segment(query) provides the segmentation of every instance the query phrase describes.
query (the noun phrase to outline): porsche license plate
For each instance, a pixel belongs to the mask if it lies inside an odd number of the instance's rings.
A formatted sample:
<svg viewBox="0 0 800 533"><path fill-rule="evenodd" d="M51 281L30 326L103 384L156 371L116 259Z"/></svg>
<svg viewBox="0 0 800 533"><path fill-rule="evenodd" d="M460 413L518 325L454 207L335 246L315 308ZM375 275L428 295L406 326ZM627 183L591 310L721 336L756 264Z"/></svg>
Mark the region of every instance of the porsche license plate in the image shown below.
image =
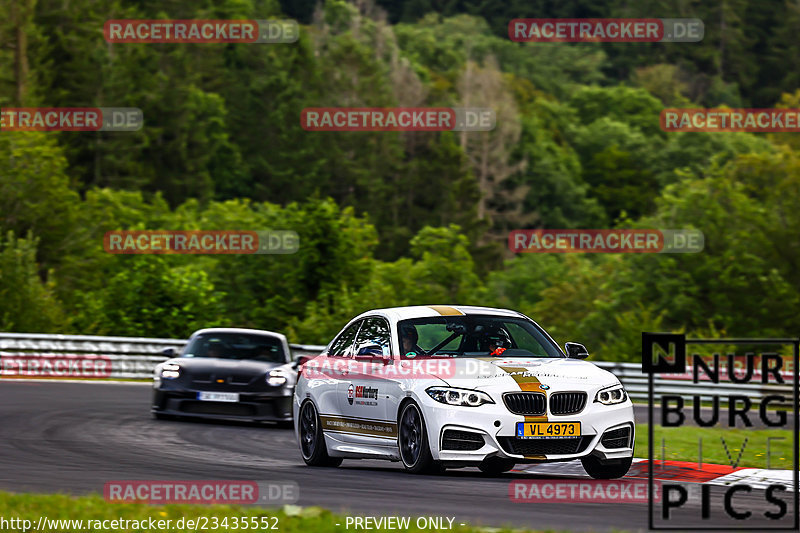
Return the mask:
<svg viewBox="0 0 800 533"><path fill-rule="evenodd" d="M197 393L197 399L203 401L230 402L239 402L239 394L237 393L211 392L201 391Z"/></svg>
<svg viewBox="0 0 800 533"><path fill-rule="evenodd" d="M566 438L580 436L581 434L580 422L518 422L516 436L523 439L538 438Z"/></svg>

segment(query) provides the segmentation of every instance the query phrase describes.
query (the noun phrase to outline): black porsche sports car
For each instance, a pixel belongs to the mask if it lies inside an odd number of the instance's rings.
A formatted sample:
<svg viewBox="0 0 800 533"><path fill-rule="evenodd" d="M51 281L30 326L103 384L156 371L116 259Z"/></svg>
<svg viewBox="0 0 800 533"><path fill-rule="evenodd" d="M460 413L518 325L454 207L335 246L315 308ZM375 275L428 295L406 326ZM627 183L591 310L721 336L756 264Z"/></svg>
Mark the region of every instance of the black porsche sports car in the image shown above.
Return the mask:
<svg viewBox="0 0 800 533"><path fill-rule="evenodd" d="M258 421L290 422L292 418L292 395L297 379L297 364L293 362L285 335L261 330L230 328L213 328L195 331L179 355L157 365L154 371L154 386L152 406L153 416L160 419L181 416L240 419ZM176 355L172 348L163 351L168 356Z"/></svg>

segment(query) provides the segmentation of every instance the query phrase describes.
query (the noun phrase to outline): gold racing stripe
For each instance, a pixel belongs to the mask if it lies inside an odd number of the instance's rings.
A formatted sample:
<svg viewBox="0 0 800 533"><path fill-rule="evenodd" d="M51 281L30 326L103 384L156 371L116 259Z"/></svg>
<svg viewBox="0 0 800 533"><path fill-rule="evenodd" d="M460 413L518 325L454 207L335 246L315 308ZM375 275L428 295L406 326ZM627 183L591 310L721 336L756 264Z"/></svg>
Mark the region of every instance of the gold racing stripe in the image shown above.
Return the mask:
<svg viewBox="0 0 800 533"><path fill-rule="evenodd" d="M521 391L535 392L541 392L547 399L547 393L539 388L540 382L535 376L524 374L530 371L523 367L512 367L498 366L503 370L508 373L517 384ZM546 414L539 416L524 416L524 422L548 422ZM525 455L525 459L542 460L547 460L545 455Z"/></svg>
<svg viewBox="0 0 800 533"><path fill-rule="evenodd" d="M445 316L464 315L464 313L454 308L449 306L437 305L427 306L441 315Z"/></svg>
<svg viewBox="0 0 800 533"><path fill-rule="evenodd" d="M320 415L322 429L329 432L333 432L392 438L397 438L397 424L392 422L368 419L363 419L347 417Z"/></svg>
<svg viewBox="0 0 800 533"><path fill-rule="evenodd" d="M508 373L518 385L522 391L536 392L540 392L547 397L547 392L540 389L540 381L534 376L526 376L523 374L530 371L523 367L506 367L498 365L498 368ZM525 422L548 422L547 414L539 416L525 416ZM478 357L477 360L490 362L496 359L491 357Z"/></svg>
<svg viewBox="0 0 800 533"><path fill-rule="evenodd" d="M508 367L500 366L501 369L508 373L517 384L521 391L534 392L540 392L547 397L546 391L541 390L539 386L542 383L534 376L525 374L530 372L529 370L523 367ZM525 422L544 422L548 421L547 415L545 414L540 416L525 416Z"/></svg>

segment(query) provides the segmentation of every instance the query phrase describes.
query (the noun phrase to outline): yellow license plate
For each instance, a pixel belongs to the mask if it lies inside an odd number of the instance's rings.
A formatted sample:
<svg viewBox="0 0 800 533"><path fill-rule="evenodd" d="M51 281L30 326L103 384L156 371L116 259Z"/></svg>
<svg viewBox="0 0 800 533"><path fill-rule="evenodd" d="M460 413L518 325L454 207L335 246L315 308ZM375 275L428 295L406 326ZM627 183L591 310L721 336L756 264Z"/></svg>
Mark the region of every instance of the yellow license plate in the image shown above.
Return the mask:
<svg viewBox="0 0 800 533"><path fill-rule="evenodd" d="M581 434L580 422L517 422L517 438L564 438L580 436Z"/></svg>

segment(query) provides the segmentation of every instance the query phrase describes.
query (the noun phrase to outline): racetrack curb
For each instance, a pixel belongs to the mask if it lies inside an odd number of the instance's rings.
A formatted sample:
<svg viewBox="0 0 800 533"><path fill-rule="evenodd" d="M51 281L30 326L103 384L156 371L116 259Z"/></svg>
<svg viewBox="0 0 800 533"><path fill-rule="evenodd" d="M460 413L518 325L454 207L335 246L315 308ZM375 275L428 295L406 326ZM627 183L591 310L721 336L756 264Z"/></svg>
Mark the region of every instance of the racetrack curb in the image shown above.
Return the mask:
<svg viewBox="0 0 800 533"><path fill-rule="evenodd" d="M793 488L794 474L792 470L771 470L747 467L733 467L729 465L721 465L704 463L701 467L697 462L673 461L654 461L653 480L725 486L741 483L748 484L754 488L765 488L773 484L785 485L790 492ZM549 477L590 478L583 468L579 460L564 462L529 465L513 469L512 472L545 476ZM634 457L632 467L624 479L649 479L648 459Z"/></svg>

